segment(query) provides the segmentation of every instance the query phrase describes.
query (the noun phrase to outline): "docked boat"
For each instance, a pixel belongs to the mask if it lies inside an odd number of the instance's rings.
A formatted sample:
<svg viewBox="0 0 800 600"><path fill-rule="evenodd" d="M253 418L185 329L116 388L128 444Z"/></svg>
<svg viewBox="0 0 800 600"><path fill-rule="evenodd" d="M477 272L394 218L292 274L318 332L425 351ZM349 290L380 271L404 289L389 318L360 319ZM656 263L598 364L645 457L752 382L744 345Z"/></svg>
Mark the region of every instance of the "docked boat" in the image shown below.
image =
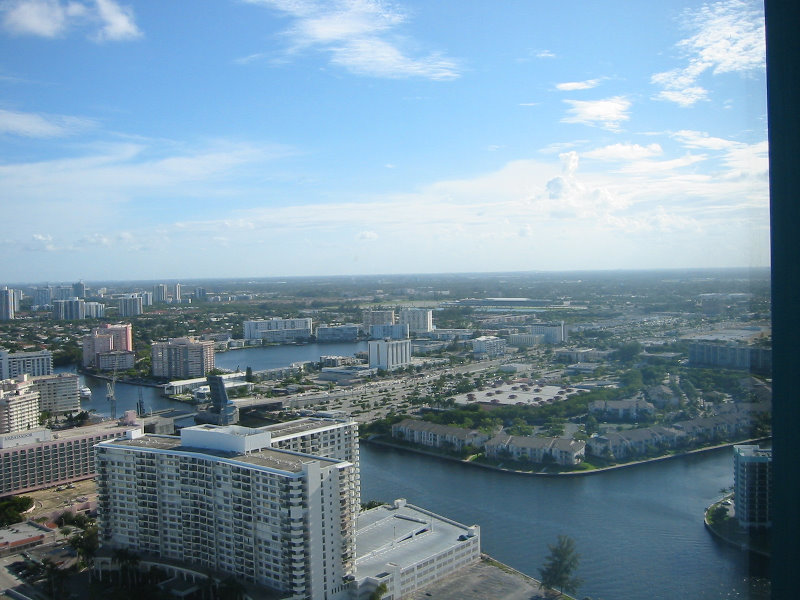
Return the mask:
<svg viewBox="0 0 800 600"><path fill-rule="evenodd" d="M80 399L83 400L87 400L91 399L92 395L91 389L88 387L82 387L80 390Z"/></svg>

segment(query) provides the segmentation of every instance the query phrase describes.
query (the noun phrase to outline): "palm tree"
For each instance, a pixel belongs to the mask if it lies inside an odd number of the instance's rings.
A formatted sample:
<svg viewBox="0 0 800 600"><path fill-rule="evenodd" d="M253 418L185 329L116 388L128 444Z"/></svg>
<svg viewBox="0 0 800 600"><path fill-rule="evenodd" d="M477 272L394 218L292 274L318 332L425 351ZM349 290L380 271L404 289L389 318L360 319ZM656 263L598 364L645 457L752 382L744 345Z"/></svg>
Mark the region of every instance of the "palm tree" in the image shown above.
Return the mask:
<svg viewBox="0 0 800 600"><path fill-rule="evenodd" d="M125 548L116 548L112 554L112 563L119 565L120 573L120 583L126 587L132 587L131 575L136 579L137 568L140 560L136 554Z"/></svg>
<svg viewBox="0 0 800 600"><path fill-rule="evenodd" d="M221 582L218 588L218 598L221 600L243 600L245 589L241 582L232 576L230 576Z"/></svg>
<svg viewBox="0 0 800 600"><path fill-rule="evenodd" d="M60 568L58 565L48 558L45 558L42 562L42 566L44 567L49 593L52 598L60 598L64 589L65 582L68 577L68 573Z"/></svg>

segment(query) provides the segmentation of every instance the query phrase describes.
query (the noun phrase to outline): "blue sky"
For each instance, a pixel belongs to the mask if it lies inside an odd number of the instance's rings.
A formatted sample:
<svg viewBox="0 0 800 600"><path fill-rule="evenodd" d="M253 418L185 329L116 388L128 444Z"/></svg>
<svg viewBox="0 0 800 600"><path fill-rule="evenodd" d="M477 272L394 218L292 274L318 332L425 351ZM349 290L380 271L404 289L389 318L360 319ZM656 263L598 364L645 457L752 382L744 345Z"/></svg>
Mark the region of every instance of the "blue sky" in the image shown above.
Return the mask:
<svg viewBox="0 0 800 600"><path fill-rule="evenodd" d="M758 2L486 1L193 0L189 2L102 0L0 0L0 204L2 211L0 282L382 273L764 266L769 264L768 198L763 16Z"/></svg>

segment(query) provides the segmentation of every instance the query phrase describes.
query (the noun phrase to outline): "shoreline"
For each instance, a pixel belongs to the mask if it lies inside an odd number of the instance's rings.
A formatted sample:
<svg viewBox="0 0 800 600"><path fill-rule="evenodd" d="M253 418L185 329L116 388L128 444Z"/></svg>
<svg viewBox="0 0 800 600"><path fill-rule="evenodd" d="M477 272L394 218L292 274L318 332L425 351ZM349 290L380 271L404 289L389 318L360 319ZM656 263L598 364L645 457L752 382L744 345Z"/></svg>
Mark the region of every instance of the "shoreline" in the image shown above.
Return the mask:
<svg viewBox="0 0 800 600"><path fill-rule="evenodd" d="M473 466L518 475L542 477L558 477L565 476L570 477L592 475L624 468L634 467L667 460L684 457L741 444L755 443L770 440L771 436L731 442L700 448L679 453L613 465L589 470L552 473L527 471L523 471L485 464L445 455L433 452L392 443L374 437L362 439L362 442L406 451L460 463L466 465Z"/></svg>
<svg viewBox="0 0 800 600"><path fill-rule="evenodd" d="M733 494L728 494L718 501L708 506L704 512L704 526L706 530L710 532L713 537L727 545L743 552L748 552L762 557L771 560L771 553L762 549L755 547L747 541L738 541L729 537L709 522L709 514L712 509L716 507L724 500L730 498ZM741 532L743 536L746 532Z"/></svg>

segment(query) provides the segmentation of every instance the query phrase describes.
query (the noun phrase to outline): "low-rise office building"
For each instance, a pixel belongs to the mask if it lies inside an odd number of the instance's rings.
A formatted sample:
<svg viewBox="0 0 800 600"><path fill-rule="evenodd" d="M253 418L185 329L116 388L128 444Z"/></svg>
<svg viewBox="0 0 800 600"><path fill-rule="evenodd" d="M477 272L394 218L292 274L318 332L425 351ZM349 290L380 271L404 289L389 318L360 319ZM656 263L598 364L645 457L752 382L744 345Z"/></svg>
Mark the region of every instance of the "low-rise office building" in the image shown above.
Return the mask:
<svg viewBox="0 0 800 600"><path fill-rule="evenodd" d="M358 556L356 563L356 574L351 596L352 600L368 600L382 583L386 586L385 598L405 598L414 592L456 572L480 559L480 529L477 525L467 526L418 507L406 503L405 499L398 499L391 505L383 505L364 512L359 515L356 545Z"/></svg>

